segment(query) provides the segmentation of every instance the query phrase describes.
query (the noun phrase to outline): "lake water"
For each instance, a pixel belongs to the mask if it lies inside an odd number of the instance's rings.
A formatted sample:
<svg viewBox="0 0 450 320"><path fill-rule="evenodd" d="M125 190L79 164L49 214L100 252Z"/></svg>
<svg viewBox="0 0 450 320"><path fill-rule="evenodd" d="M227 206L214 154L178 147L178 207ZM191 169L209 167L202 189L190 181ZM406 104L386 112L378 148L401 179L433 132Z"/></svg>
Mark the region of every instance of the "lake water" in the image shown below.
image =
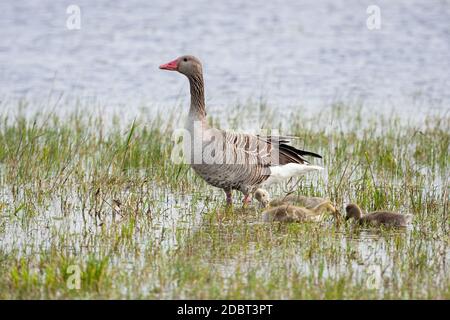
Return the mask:
<svg viewBox="0 0 450 320"><path fill-rule="evenodd" d="M218 113L226 106L240 102L264 100L272 106L292 108L296 105L311 106L327 106L334 102L361 103L374 107L393 107L408 114L412 107L422 110L449 110L450 103L450 0L422 0L374 1L381 9L381 29L372 31L366 27L368 1L255 1L159 0L96 1L76 0L71 2L81 8L81 30L69 30L66 26L68 1L38 1L0 1L0 98L5 106L21 98L33 101L46 101L49 95L57 98L62 94L65 100L94 101L111 109L127 105L127 112L132 112L141 105L158 107L188 102L187 80L179 75L159 70L158 66L186 53L197 55L204 65L208 109Z"/></svg>

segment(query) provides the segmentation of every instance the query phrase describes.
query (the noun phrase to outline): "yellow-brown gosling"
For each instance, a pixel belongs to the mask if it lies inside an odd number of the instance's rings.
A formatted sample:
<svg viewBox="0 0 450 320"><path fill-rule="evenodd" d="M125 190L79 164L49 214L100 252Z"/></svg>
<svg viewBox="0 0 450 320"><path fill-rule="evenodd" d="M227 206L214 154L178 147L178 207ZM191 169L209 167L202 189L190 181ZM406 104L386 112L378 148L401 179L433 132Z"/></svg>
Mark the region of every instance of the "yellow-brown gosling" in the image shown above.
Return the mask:
<svg viewBox="0 0 450 320"><path fill-rule="evenodd" d="M270 196L267 190L259 188L255 191L254 195L255 199L259 202L261 207L264 208L271 207L275 207L287 204L304 207L310 209L311 209L324 202L329 201L328 199L319 197L310 197L299 195L294 194L290 194L284 197L281 197L276 199L270 200Z"/></svg>
<svg viewBox="0 0 450 320"><path fill-rule="evenodd" d="M364 214L357 204L349 204L346 208L346 220L352 218L356 220L361 224L369 225L373 226L378 227L382 225L392 227L405 227L411 222L412 218L412 214L403 214L385 211L377 211Z"/></svg>
<svg viewBox="0 0 450 320"><path fill-rule="evenodd" d="M263 221L268 222L272 222L276 221L281 222L297 222L316 221L320 221L323 217L325 212L332 212L335 216L337 211L334 207L329 200L327 200L310 209L303 207L286 204L274 207L268 209L263 212Z"/></svg>

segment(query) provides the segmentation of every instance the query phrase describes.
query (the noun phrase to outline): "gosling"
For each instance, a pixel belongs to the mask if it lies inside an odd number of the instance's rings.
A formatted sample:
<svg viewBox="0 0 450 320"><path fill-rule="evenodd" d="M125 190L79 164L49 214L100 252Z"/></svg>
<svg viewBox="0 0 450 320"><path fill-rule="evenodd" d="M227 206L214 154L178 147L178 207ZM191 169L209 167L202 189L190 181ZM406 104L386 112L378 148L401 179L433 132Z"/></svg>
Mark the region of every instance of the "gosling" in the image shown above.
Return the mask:
<svg viewBox="0 0 450 320"><path fill-rule="evenodd" d="M323 217L325 212L332 212L335 216L337 211L333 206L330 201L327 200L310 209L308 208L302 207L286 204L275 207L268 209L263 212L263 221L266 222L274 222L274 221L290 223L295 222L320 221Z"/></svg>
<svg viewBox="0 0 450 320"><path fill-rule="evenodd" d="M312 209L322 203L330 200L318 197L308 197L300 195L292 194L287 195L287 196L271 200L268 191L260 188L255 191L254 195L255 199L259 202L262 208L282 206L287 204L299 206L304 207L308 209Z"/></svg>
<svg viewBox="0 0 450 320"><path fill-rule="evenodd" d="M403 228L407 226L412 220L412 214L403 214L391 212L383 211L377 211L364 214L364 216L362 212L358 205L354 204L350 204L346 206L346 220L352 218L356 220L359 224L368 225L376 227L384 226L393 227L399 227Z"/></svg>

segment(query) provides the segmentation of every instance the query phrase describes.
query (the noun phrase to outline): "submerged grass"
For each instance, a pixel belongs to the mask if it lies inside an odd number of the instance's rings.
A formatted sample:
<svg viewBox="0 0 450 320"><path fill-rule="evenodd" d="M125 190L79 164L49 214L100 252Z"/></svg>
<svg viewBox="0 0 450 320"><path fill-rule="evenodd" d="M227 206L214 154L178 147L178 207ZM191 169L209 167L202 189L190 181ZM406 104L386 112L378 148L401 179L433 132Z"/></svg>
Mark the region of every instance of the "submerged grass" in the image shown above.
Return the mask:
<svg viewBox="0 0 450 320"><path fill-rule="evenodd" d="M413 225L406 230L365 229L349 224L335 225L333 221L286 225L260 223L260 210L255 207L241 209L237 199L234 210L225 210L223 192L207 185L184 164L174 164L170 160L173 145L171 134L177 125L173 118L144 121L135 120L124 127L117 119L111 121L80 112L61 118L51 114L42 114L31 117L0 117L0 298L149 298L304 299L393 298L450 299L449 244L449 166L450 118L446 116L428 116L418 124L411 124L394 115L366 115L359 109L338 105L308 117L293 115L288 123L279 123L268 117L257 117L257 122L299 137L294 145L325 155L322 164L326 169L322 175L314 174L271 190L274 195L297 189L302 193L329 197L342 212L346 203L355 202L367 210L386 209L414 214ZM234 127L243 129L244 125L237 116L226 121Z"/></svg>

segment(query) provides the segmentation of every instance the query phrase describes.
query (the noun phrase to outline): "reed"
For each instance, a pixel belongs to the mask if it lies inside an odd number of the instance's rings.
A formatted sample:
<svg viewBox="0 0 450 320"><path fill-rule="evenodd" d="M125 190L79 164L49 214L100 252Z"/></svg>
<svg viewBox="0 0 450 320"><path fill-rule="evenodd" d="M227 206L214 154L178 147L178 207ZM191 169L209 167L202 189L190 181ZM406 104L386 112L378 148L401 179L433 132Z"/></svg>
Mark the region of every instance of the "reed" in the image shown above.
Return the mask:
<svg viewBox="0 0 450 320"><path fill-rule="evenodd" d="M325 112L308 115L300 111L284 123L271 116L257 115L257 123L300 137L296 145L323 155L324 173L311 175L269 191L275 196L294 188L299 194L328 197L342 213L346 203L354 202L370 211L382 209L414 214L413 225L406 230L368 229L349 223L335 225L331 218L319 223L277 224L262 223L257 203L242 210L237 199L233 210L225 209L223 192L207 185L184 164L174 164L169 160L172 150L171 132L177 127L176 114L184 111L177 109L170 116L142 114L129 123L122 123L117 117L108 119L85 112L75 112L62 118L50 113L32 116L0 117L0 269L0 299L97 298L287 299L338 299L393 298L450 299L449 244L449 166L450 120L449 116L428 116L418 123L409 123L394 115L373 114L368 117L357 107L337 105ZM245 129L249 119L239 119L237 111L271 109L258 104L230 107L227 120L209 119L222 125ZM80 270L80 289L70 287L73 265Z"/></svg>

